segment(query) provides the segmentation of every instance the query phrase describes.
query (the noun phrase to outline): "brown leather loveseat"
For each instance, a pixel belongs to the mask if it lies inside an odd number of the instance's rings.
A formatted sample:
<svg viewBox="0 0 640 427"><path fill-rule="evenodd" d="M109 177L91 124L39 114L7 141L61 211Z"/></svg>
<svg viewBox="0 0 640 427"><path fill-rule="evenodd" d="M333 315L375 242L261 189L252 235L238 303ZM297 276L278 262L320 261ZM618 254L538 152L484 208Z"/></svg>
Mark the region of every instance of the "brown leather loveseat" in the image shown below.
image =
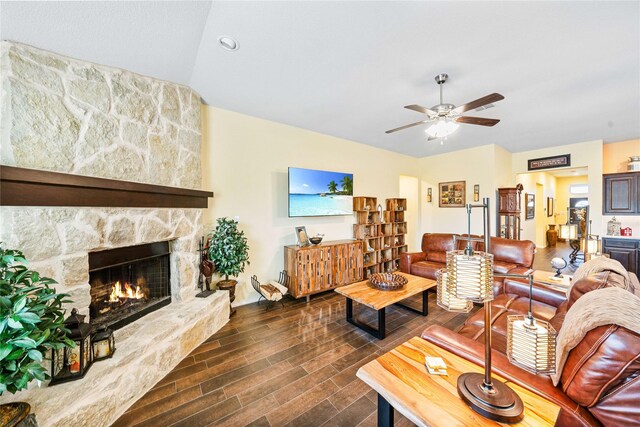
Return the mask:
<svg viewBox="0 0 640 427"><path fill-rule="evenodd" d="M456 249L464 249L468 241L464 239L465 235L458 235L450 233L424 233L422 240L422 252L412 253L401 253L400 258L400 270L405 273L436 280L436 271L446 267L446 252L454 250L454 236L457 236ZM491 251L494 256L494 272L504 274L524 274L532 268L535 251L535 244L527 240L515 240L491 237ZM502 293L503 278L494 277L494 294ZM484 246L482 242L471 241L473 250L483 250Z"/></svg>
<svg viewBox="0 0 640 427"><path fill-rule="evenodd" d="M549 376L532 374L509 363L506 354L506 340L507 316L513 314L526 314L528 307L528 283L515 279L506 278L502 289L492 303L492 364L494 372L552 401L562 408L556 422L556 426L640 426L640 335L615 324L600 326L590 331L570 352L561 374L558 386L554 386ZM591 291L610 286L620 279L620 275L607 271L583 278L574 283L568 298L564 293L542 285L534 284L532 311L535 318L547 320L560 332L566 313L581 296ZM484 311L480 310L470 317L465 324L457 333L436 325L428 327L423 333L423 338L480 365L484 365Z"/></svg>

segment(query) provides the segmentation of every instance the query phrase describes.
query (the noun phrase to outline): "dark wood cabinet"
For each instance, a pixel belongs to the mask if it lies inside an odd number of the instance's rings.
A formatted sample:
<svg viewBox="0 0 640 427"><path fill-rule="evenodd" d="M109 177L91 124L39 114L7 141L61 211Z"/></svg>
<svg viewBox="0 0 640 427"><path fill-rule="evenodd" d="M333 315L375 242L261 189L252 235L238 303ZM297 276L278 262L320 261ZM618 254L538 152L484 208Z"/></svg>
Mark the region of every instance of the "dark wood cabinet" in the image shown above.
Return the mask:
<svg viewBox="0 0 640 427"><path fill-rule="evenodd" d="M640 240L607 238L603 238L603 253L608 254L610 258L619 261L627 271L638 274L640 271Z"/></svg>
<svg viewBox="0 0 640 427"><path fill-rule="evenodd" d="M640 214L640 197L638 193L640 192L640 173L635 172L627 173L607 174L603 175L603 214L608 215L635 215Z"/></svg>
<svg viewBox="0 0 640 427"><path fill-rule="evenodd" d="M520 220L521 206L520 197L521 191L519 187L511 188L498 188L498 210L496 235L503 238L520 240Z"/></svg>

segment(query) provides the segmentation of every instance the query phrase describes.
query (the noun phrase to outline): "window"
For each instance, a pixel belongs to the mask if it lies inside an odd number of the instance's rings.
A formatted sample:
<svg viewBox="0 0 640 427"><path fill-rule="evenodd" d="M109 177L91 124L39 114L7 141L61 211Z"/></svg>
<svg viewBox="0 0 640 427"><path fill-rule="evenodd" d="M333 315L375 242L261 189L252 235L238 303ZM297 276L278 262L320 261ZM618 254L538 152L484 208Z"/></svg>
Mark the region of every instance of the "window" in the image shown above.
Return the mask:
<svg viewBox="0 0 640 427"><path fill-rule="evenodd" d="M588 184L574 184L570 185L570 193L573 194L588 194L588 190L589 190Z"/></svg>

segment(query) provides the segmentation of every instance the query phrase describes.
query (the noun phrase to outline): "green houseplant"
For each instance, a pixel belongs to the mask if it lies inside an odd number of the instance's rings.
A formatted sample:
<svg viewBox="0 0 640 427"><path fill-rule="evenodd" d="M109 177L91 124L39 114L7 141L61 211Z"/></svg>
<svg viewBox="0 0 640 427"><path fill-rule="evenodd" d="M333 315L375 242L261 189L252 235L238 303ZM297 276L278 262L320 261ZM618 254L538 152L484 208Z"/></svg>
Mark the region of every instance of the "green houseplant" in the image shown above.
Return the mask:
<svg viewBox="0 0 640 427"><path fill-rule="evenodd" d="M229 291L230 302L233 302L235 298L235 287L237 284L237 280L230 280L229 277L237 277L249 263L249 247L244 232L238 229L238 221L224 217L217 219L217 225L214 231L208 235L206 251L209 258L213 263L217 272L225 277L225 279L217 283L218 288ZM233 314L235 311L232 307L229 314Z"/></svg>
<svg viewBox="0 0 640 427"><path fill-rule="evenodd" d="M72 303L66 299L69 295L56 292L52 286L58 283L51 278L41 277L39 273L24 266L27 262L22 252L15 250L7 250L0 246L0 395L7 391L13 393L26 388L29 382L35 379L42 381L50 378L41 362L49 350L75 346L74 342L67 337L68 331L64 326L64 314L63 303Z"/></svg>

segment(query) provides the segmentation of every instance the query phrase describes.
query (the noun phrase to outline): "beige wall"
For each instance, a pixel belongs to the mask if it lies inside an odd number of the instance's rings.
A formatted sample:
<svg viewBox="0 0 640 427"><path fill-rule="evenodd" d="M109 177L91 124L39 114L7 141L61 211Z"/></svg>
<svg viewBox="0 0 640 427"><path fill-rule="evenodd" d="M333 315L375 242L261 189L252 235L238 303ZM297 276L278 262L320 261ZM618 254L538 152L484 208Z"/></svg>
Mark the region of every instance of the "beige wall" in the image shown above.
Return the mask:
<svg viewBox="0 0 640 427"><path fill-rule="evenodd" d="M521 239L531 240L535 242L537 247L547 247L546 232L549 224L554 224L554 217L547 217L547 197L552 197L556 198L557 190L556 177L548 173L542 172L518 174L515 181L523 185L523 189L521 198L522 204L521 225L522 223ZM533 219L526 220L526 194L535 194L535 215Z"/></svg>
<svg viewBox="0 0 640 427"><path fill-rule="evenodd" d="M591 208L590 211L590 217L593 221L592 233L596 234L600 234L602 229L602 184L603 162L602 156L603 144L601 140L585 142L517 153L512 154L512 169L515 174L527 173L527 160L529 159L545 157L566 154L571 154L571 168L584 167L588 167L589 200Z"/></svg>
<svg viewBox="0 0 640 427"><path fill-rule="evenodd" d="M249 240L251 263L239 278L236 303L240 305L257 299L257 295L251 287L249 278L255 273L261 281L277 278L277 273L283 269L283 246L296 243L294 226L305 225L309 236L324 232L326 240L352 238L353 216L302 218L288 218L288 167L295 167L350 172L354 174L354 194L377 197L382 204L385 198L399 197L402 182L403 195L417 194L416 186L400 180L401 176L417 178L417 159L346 140L317 133L212 107L203 106L202 122L203 126L203 188L214 191L215 196L204 216L205 228L213 224L218 217L239 217L240 228L244 230ZM418 213L411 210L418 204L416 200L409 200L408 218L419 218ZM409 235L415 235L417 224L409 220ZM416 249L409 238L410 251Z"/></svg>
<svg viewBox="0 0 640 427"><path fill-rule="evenodd" d="M511 185L513 181L511 169L511 154L498 146L492 144L419 159L419 164L421 176L421 225L422 233L429 232L442 232L463 233L467 232L467 216L465 208L440 208L438 200L439 194L439 183L453 181L466 181L466 203L473 203L473 189L476 184L480 186L480 201L485 197L489 197L491 205L491 234L495 234L495 213L496 191L498 187ZM483 229L481 212L474 210L471 219L471 231L476 234L481 234ZM427 188L432 188L433 198L431 203L426 202Z"/></svg>
<svg viewBox="0 0 640 427"><path fill-rule="evenodd" d="M628 157L632 156L640 156L640 139L636 139L632 140L624 141L613 143L603 144L603 173L610 173L627 172Z"/></svg>

